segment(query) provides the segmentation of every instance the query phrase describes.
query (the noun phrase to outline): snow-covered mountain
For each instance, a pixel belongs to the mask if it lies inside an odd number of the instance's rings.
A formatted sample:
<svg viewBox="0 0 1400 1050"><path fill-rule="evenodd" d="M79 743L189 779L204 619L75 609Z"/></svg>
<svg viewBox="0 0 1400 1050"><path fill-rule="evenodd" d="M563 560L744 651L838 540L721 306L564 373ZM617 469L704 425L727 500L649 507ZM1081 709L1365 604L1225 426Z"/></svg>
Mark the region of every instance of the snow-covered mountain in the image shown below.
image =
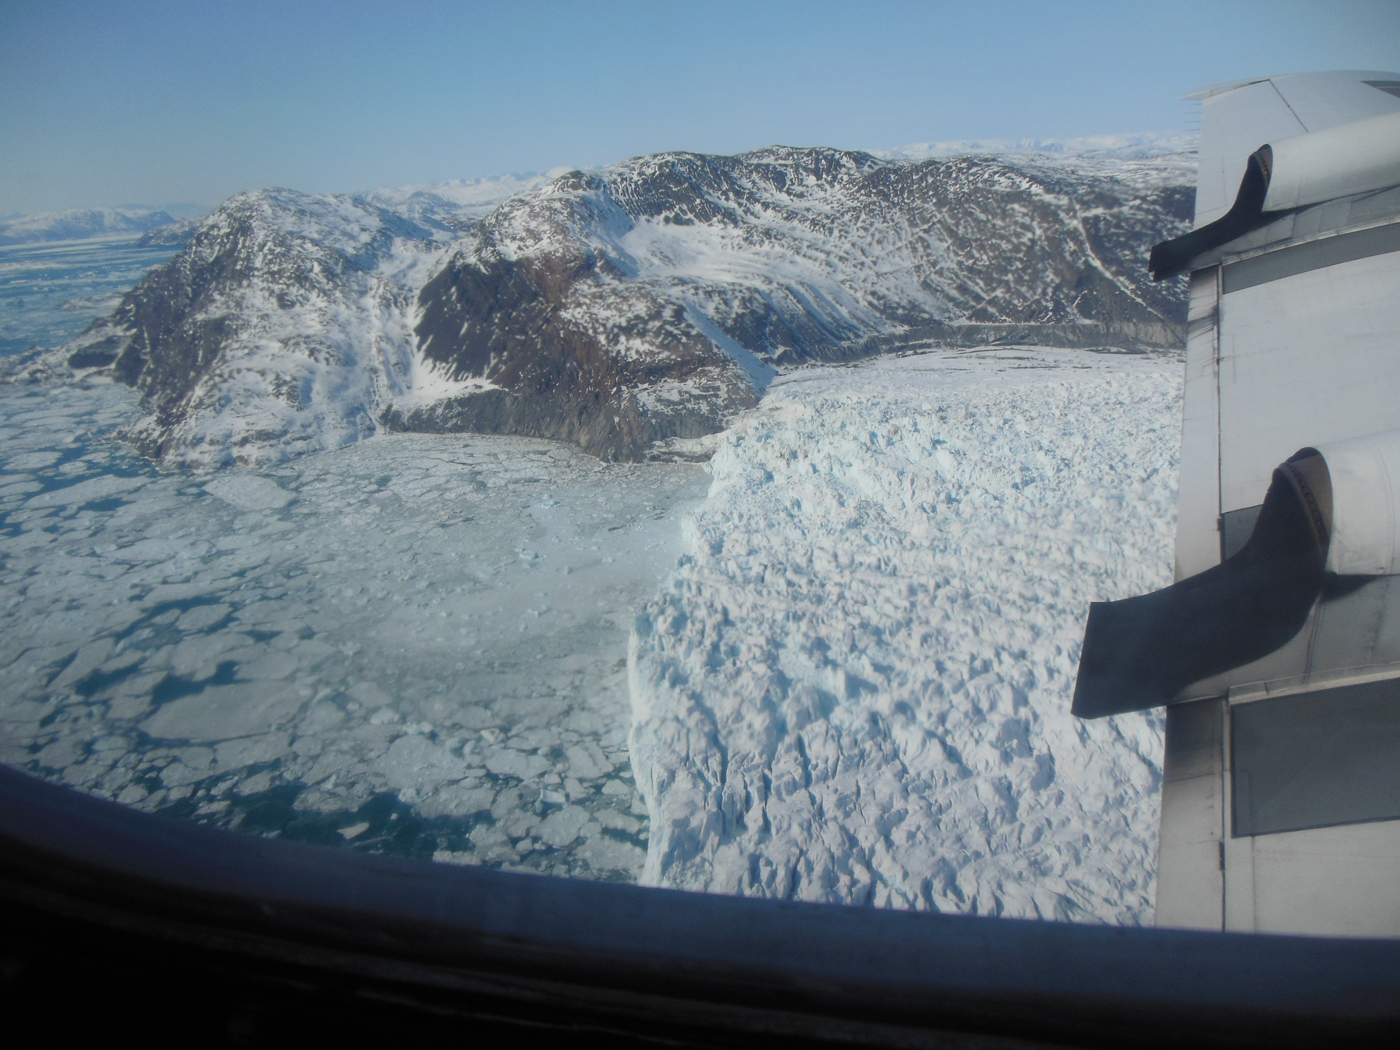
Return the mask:
<svg viewBox="0 0 1400 1050"><path fill-rule="evenodd" d="M162 246L181 246L188 243L201 226L201 219L176 219L172 223L156 227L146 231L135 241L135 246L139 248Z"/></svg>
<svg viewBox="0 0 1400 1050"><path fill-rule="evenodd" d="M98 208L94 209L72 209L23 215L0 224L0 245L7 245L91 238L119 234L139 234L175 222L171 215L159 210Z"/></svg>
<svg viewBox="0 0 1400 1050"><path fill-rule="evenodd" d="M733 157L667 152L595 171L351 196L316 196L277 189L233 198L207 219L179 256L133 289L115 313L28 374L100 369L139 389L151 414L133 437L167 466L257 462L339 445L376 430L477 431L561 438L605 458L638 459L720 430L735 412L754 404L774 370L812 360L841 360L928 342L968 346L1008 340L1062 346L1172 347L1180 345L1184 306L1180 288L1147 280L1148 246L1185 228L1193 204L1189 156L957 156L914 163L830 149L773 148Z"/></svg>
<svg viewBox="0 0 1400 1050"><path fill-rule="evenodd" d="M417 374L422 361L411 352L415 296L447 249L430 230L361 198L306 195L288 190L268 190L234 197L207 219L180 253L127 294L115 312L62 350L68 367L80 373L97 368L140 391L150 414L129 436L143 452L168 465L216 466L229 461L266 462L339 446L376 432L375 408L384 401L433 384Z"/></svg>

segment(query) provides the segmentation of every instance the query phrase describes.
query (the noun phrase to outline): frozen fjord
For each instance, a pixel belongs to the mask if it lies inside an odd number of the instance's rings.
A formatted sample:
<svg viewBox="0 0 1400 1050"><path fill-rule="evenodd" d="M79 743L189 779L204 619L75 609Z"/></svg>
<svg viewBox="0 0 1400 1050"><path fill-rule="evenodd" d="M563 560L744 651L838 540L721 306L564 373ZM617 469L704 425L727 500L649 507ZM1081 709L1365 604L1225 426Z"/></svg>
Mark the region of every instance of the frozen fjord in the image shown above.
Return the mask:
<svg viewBox="0 0 1400 1050"><path fill-rule="evenodd" d="M641 870L646 829L627 766L625 654L629 617L680 553L680 512L704 495L704 470L686 465L608 466L557 443L508 437L402 435L378 438L258 473L160 474L109 438L139 414L132 393L106 382L61 386L0 386L0 602L0 760L139 807L264 833L542 872L633 880Z"/></svg>
<svg viewBox="0 0 1400 1050"><path fill-rule="evenodd" d="M1088 602L1138 594L1170 581L1181 401L1179 358L1005 348L878 359L856 367L801 369L775 381L761 404L721 437L709 497L687 526L689 555L635 620L630 652L633 769L652 816L645 882L688 889L959 912L1135 924L1152 921L1162 721L1156 713L1080 723L1068 711Z"/></svg>

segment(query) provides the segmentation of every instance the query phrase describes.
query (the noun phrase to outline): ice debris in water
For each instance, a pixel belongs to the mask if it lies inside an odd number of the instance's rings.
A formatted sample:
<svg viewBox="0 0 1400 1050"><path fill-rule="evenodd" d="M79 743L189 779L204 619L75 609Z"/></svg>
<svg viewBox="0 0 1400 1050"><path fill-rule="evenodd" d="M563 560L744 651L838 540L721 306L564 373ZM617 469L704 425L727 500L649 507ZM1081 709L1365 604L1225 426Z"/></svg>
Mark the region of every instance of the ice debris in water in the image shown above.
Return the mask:
<svg viewBox="0 0 1400 1050"><path fill-rule="evenodd" d="M136 806L260 833L454 861L632 881L641 873L646 835L645 811L633 788L627 753L626 644L631 615L681 553L680 513L704 494L704 469L686 465L609 466L553 442L506 437L409 435L379 438L260 473L160 474L109 439L138 413L133 393L106 382L44 388L0 387L0 761Z"/></svg>
<svg viewBox="0 0 1400 1050"><path fill-rule="evenodd" d="M1008 348L974 353L937 352L845 368L803 368L775 382L762 405L723 436L712 464L713 489L689 526L689 555L635 621L630 653L633 766L652 819L644 882L687 889L952 912L1137 924L1151 922L1162 753L1161 713L1082 722L1068 714L1082 629L1090 601L1121 598L1169 583L1179 441L1180 367L1178 359Z"/></svg>

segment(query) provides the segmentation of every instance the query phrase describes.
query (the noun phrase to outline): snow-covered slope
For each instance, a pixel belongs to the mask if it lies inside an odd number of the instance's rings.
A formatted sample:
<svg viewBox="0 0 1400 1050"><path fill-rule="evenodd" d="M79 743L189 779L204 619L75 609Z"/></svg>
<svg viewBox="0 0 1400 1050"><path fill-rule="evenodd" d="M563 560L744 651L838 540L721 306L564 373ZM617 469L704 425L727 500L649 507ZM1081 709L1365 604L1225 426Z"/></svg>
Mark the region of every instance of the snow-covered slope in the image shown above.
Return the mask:
<svg viewBox="0 0 1400 1050"><path fill-rule="evenodd" d="M731 158L670 152L593 172L327 198L276 190L233 198L208 219L180 256L136 287L112 316L26 374L32 377L99 369L139 388L152 413L137 435L140 446L169 465L267 461L385 430L495 432L565 439L603 458L638 460L716 432L759 397L774 371L810 360L842 360L915 344L970 345L1015 341L1067 346L1167 347L1180 345L1184 306L1179 285L1152 285L1145 264L1148 246L1185 228L1191 209L1189 158L961 156L912 164L828 149L771 148Z"/></svg>
<svg viewBox="0 0 1400 1050"><path fill-rule="evenodd" d="M1162 744L1160 713L1082 722L1068 713L1082 627L1089 603L1141 593L1169 583L1179 434L1180 366L1171 358L1005 349L885 358L853 368L798 370L774 382L763 403L720 438L709 496L690 524L689 555L636 620L630 654L633 770L652 817L645 882L687 889L983 914L1133 923L1151 921Z"/></svg>
<svg viewBox="0 0 1400 1050"><path fill-rule="evenodd" d="M74 209L23 215L0 224L0 245L6 245L91 238L119 234L139 234L174 222L173 217L163 211L100 209Z"/></svg>

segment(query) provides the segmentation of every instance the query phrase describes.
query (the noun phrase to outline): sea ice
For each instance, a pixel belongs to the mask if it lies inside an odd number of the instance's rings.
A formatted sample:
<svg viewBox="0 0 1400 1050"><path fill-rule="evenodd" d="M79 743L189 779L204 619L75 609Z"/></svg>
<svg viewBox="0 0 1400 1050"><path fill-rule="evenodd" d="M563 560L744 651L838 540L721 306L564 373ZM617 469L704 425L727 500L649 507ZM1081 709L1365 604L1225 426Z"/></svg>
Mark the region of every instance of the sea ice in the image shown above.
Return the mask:
<svg viewBox="0 0 1400 1050"><path fill-rule="evenodd" d="M634 621L629 666L633 706L632 765L651 817L644 882L686 889L953 912L1138 924L1151 921L1162 753L1159 713L1081 722L1068 714L1082 630L1090 601L1127 597L1169 583L1179 441L1180 365L1176 359L1030 349L933 352L844 368L804 368L774 380L763 402L720 438L709 497L687 525L688 556Z"/></svg>
<svg viewBox="0 0 1400 1050"><path fill-rule="evenodd" d="M377 438L260 473L161 474L111 440L138 413L134 393L106 382L49 387L0 385L0 419L8 420L0 485L0 760L134 806L262 833L450 860L630 881L640 875L647 832L627 759L626 644L631 615L681 553L681 514L704 494L705 470L684 464L606 465L554 442L506 437L405 435Z"/></svg>
<svg viewBox="0 0 1400 1050"><path fill-rule="evenodd" d="M151 267L168 261L178 249L174 246L138 248L130 238L0 246L0 359L39 346L59 346L80 333L92 318L110 312L120 295L137 283Z"/></svg>

